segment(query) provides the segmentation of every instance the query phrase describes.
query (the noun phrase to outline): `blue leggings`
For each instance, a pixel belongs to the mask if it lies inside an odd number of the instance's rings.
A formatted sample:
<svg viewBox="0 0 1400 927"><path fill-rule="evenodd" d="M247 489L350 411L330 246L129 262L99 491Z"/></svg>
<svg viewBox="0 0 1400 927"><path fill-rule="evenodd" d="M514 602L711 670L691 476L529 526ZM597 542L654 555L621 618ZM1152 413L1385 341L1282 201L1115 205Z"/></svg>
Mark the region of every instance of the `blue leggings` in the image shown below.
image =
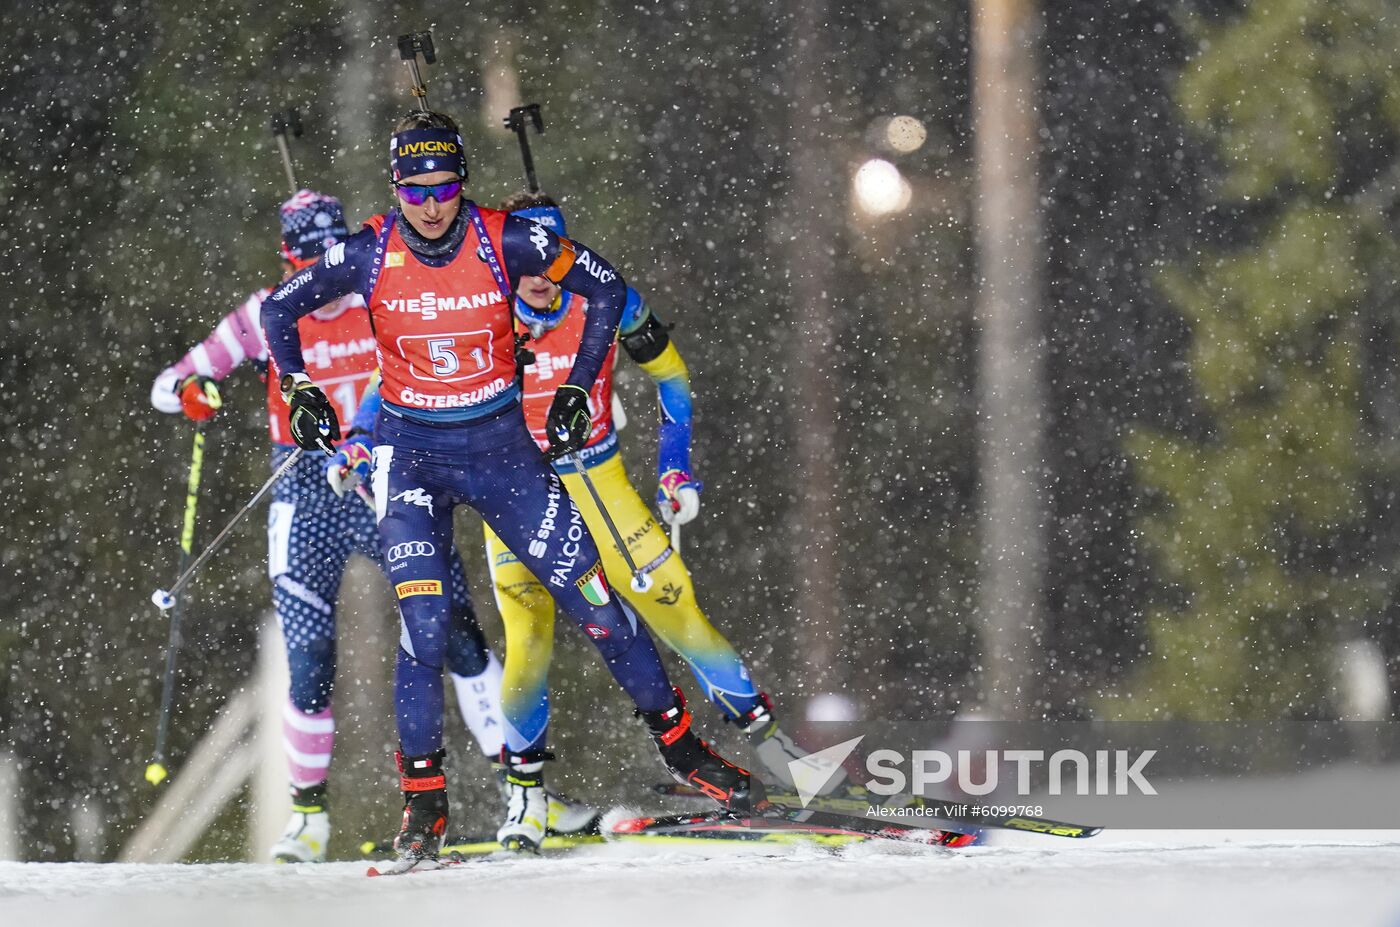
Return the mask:
<svg viewBox="0 0 1400 927"><path fill-rule="evenodd" d="M672 689L649 633L606 585L597 548L573 502L528 433L519 404L512 404L497 414L468 422L437 425L406 419L385 407L376 425L373 484L382 546L387 551L400 545L415 545L414 552L391 572L403 622L395 689L400 741L405 754L422 755L441 747L443 698L441 670L449 634L450 606L444 591L449 583L453 536L452 511L459 503L471 506L543 584L598 649L610 671L639 708L654 711L671 705ZM546 744L548 717L547 690L542 686L537 698L518 703L505 717L506 746L513 751L540 749Z"/></svg>
<svg viewBox="0 0 1400 927"><path fill-rule="evenodd" d="M319 454L305 454L295 467L275 485L268 518L269 568L275 607L286 648L290 672L290 700L297 709L310 715L330 707L336 670L335 607L346 563L353 553L363 554L384 569L374 514L358 496L336 497L324 475L324 458ZM451 603L445 661L455 675L473 677L485 670L490 654L474 613L460 556L453 550L447 552ZM278 446L273 448L272 467L280 465L292 449ZM387 573L393 579L394 562Z"/></svg>

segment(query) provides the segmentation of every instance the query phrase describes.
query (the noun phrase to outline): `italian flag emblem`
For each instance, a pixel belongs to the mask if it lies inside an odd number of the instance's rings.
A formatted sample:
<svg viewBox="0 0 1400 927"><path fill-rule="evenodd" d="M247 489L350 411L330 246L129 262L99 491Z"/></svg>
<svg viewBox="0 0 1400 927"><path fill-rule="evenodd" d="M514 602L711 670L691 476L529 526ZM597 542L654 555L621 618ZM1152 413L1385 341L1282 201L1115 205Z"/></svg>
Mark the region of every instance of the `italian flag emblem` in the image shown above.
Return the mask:
<svg viewBox="0 0 1400 927"><path fill-rule="evenodd" d="M602 569L601 562L597 562L592 568L576 581L576 585L589 603L595 606L602 606L608 604L610 596L607 584Z"/></svg>

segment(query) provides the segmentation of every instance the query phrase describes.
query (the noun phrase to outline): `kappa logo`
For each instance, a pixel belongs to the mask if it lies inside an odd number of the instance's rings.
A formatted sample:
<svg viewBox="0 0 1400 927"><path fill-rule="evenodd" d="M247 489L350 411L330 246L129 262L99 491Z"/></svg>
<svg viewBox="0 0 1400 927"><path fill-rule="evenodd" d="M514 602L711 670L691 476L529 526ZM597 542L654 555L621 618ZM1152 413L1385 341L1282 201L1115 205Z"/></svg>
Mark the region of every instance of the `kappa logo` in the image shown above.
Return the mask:
<svg viewBox="0 0 1400 927"><path fill-rule="evenodd" d="M442 595L442 583L437 580L417 580L401 582L395 586L396 595L400 599L421 595Z"/></svg>
<svg viewBox="0 0 1400 927"><path fill-rule="evenodd" d="M385 255L384 262L384 268L389 268L404 267L405 257L404 252L389 252Z"/></svg>
<svg viewBox="0 0 1400 927"><path fill-rule="evenodd" d="M394 563L412 557L430 557L436 554L435 545L429 541L413 541L395 545L389 549L386 558L389 563Z"/></svg>
<svg viewBox="0 0 1400 927"><path fill-rule="evenodd" d="M392 501L401 501L407 504L411 504L428 508L431 517L433 513L433 498L421 488L414 488L402 492L391 497Z"/></svg>
<svg viewBox="0 0 1400 927"><path fill-rule="evenodd" d="M547 231L539 224L534 224L531 229L530 234L530 238L531 242L538 251L542 261L547 259L546 249L549 242L549 236Z"/></svg>

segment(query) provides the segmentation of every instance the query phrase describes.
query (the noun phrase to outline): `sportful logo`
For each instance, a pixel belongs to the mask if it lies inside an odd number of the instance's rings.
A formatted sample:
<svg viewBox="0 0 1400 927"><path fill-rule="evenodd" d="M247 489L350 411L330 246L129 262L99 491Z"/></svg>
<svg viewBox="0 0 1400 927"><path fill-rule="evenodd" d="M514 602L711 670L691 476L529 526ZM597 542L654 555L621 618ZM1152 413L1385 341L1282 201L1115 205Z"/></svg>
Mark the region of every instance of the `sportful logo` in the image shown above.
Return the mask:
<svg viewBox="0 0 1400 927"><path fill-rule="evenodd" d="M413 557L427 557L436 555L436 549L433 543L426 541L415 541L394 545L387 553L387 561L391 563Z"/></svg>
<svg viewBox="0 0 1400 927"><path fill-rule="evenodd" d="M604 284L612 282L616 277L616 273L607 268L598 260L592 257L588 251L580 249L575 264L580 265L591 275Z"/></svg>
<svg viewBox="0 0 1400 927"><path fill-rule="evenodd" d="M556 476L551 474L546 500L546 507L536 532L527 549L531 557L542 558L549 550L547 542L557 526L556 520L560 512L560 506L562 499L562 485Z"/></svg>
<svg viewBox="0 0 1400 927"><path fill-rule="evenodd" d="M345 259L345 243L341 242L336 244L326 251L323 260L326 266L337 266L343 263Z"/></svg>
<svg viewBox="0 0 1400 927"><path fill-rule="evenodd" d="M429 510L430 516L433 516L433 498L421 488L412 488L391 497L393 501L401 501L405 503L425 507Z"/></svg>
<svg viewBox="0 0 1400 927"><path fill-rule="evenodd" d="M546 249L549 241L549 237L548 233L542 226L537 223L532 226L530 233L530 237L531 243L535 246L539 253L542 261L547 259Z"/></svg>
<svg viewBox="0 0 1400 927"><path fill-rule="evenodd" d="M431 320L437 318L438 313L459 311L484 308L505 302L500 290L492 290L488 292L459 296L444 295L440 296L430 291L426 291L413 298L385 300L385 311L418 314L425 320Z"/></svg>

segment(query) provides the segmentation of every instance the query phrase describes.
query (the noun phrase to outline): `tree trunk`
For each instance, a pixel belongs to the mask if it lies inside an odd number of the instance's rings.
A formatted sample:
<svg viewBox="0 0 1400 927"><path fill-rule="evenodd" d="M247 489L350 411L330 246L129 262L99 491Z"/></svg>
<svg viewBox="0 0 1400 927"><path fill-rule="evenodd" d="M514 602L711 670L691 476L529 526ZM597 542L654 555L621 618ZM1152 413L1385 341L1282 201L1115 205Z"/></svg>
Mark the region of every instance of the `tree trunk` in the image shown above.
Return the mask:
<svg viewBox="0 0 1400 927"><path fill-rule="evenodd" d="M1035 45L1040 30L1033 0L976 0L973 13L974 102L979 293L976 306L981 330L979 361L979 442L981 485L981 563L978 605L982 632L983 698L993 718L1029 718L1035 705L1044 608L1045 532L1043 433L1045 419L1043 342L1038 317L1043 259L1037 183L1038 132Z"/></svg>
<svg viewBox="0 0 1400 927"><path fill-rule="evenodd" d="M831 259L834 242L845 222L837 203L842 157L833 150L829 93L823 79L832 66L826 38L828 6L825 0L792 0L791 9L789 84L792 120L789 136L790 189L784 222L788 226L784 242L792 318L792 369L795 470L799 490L794 522L795 575L798 583L795 653L821 674L822 686L808 694L842 690L849 680L849 669L844 660L842 610L836 578L839 568L835 526L836 371L831 350L833 324Z"/></svg>

